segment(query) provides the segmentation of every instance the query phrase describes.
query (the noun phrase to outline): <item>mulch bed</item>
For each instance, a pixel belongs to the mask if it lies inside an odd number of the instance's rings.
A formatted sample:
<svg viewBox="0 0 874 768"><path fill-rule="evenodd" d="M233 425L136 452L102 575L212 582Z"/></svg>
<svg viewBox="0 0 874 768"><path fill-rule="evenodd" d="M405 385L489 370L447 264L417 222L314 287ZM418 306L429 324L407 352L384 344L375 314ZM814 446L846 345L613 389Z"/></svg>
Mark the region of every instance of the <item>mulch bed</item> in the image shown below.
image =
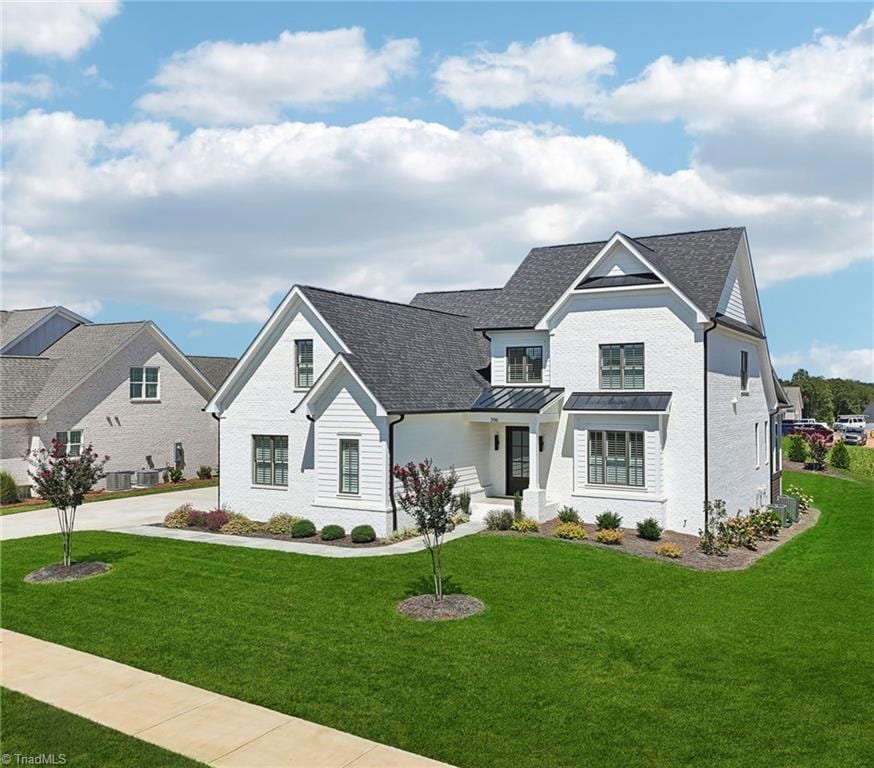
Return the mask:
<svg viewBox="0 0 874 768"><path fill-rule="evenodd" d="M238 536L242 538L257 538L290 541L301 543L318 544L351 548L369 548L386 546L399 542L376 538L373 542L363 543L353 542L348 534L342 538L329 541L322 540L318 534L310 537L302 538L295 538L289 534L273 534L259 531L246 534L221 534L221 531L214 531L204 527L194 526L190 526L173 530L187 530L205 533ZM162 523L153 523L152 527L167 527Z"/></svg>
<svg viewBox="0 0 874 768"><path fill-rule="evenodd" d="M557 518L540 524L538 533L521 533L510 531L488 531L486 535L519 536L537 536L575 544L594 546L691 568L709 571L725 571L745 569L795 536L816 524L820 511L812 508L799 516L799 521L788 528L782 529L776 538L757 542L758 549L754 551L743 548L731 548L725 556L707 556L698 549L698 536L668 531L664 531L659 541L651 541L639 538L635 529L622 528L623 543L618 545L603 544L595 540L596 525L587 523L583 524L589 538L582 540L562 540L554 537L555 528L561 523ZM675 543L683 552L682 558L675 559L657 555L655 551L658 546L665 543Z"/></svg>
<svg viewBox="0 0 874 768"><path fill-rule="evenodd" d="M461 619L480 613L485 609L485 605L479 599L463 594L456 594L444 595L442 601L438 603L434 595L430 594L410 597L398 603L396 607L399 612L411 618L422 621L437 621Z"/></svg>
<svg viewBox="0 0 874 768"><path fill-rule="evenodd" d="M24 577L24 581L31 583L53 583L80 580L91 578L107 573L111 570L111 565L103 562L93 561L77 562L67 566L60 563L52 564L30 572Z"/></svg>

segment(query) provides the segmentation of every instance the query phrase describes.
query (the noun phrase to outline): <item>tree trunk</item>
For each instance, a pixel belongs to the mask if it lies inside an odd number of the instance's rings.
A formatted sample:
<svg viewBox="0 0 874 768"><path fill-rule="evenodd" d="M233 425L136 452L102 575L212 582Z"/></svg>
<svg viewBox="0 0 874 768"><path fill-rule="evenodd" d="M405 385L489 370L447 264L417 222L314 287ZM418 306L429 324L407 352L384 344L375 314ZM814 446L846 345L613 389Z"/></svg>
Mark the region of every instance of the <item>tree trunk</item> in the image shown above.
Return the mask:
<svg viewBox="0 0 874 768"><path fill-rule="evenodd" d="M63 545L63 565L69 567L72 563L72 540L76 511L76 507L71 510L65 509L57 509L60 529Z"/></svg>

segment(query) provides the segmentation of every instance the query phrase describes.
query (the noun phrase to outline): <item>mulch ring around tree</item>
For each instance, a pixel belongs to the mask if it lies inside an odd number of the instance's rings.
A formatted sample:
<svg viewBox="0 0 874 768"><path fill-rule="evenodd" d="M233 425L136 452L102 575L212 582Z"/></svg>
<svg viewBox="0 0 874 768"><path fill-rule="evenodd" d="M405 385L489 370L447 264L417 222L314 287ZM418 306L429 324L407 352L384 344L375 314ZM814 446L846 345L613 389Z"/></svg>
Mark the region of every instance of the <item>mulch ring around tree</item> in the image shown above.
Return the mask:
<svg viewBox="0 0 874 768"><path fill-rule="evenodd" d="M485 609L485 605L479 599L463 594L456 594L444 595L441 602L437 602L433 594L414 596L406 599L397 604L397 611L413 619L425 621L435 621L461 619L480 613Z"/></svg>
<svg viewBox="0 0 874 768"><path fill-rule="evenodd" d="M110 571L112 566L108 563L93 561L76 562L68 566L58 563L45 566L29 573L24 577L24 581L30 583L54 583L87 579L102 575Z"/></svg>

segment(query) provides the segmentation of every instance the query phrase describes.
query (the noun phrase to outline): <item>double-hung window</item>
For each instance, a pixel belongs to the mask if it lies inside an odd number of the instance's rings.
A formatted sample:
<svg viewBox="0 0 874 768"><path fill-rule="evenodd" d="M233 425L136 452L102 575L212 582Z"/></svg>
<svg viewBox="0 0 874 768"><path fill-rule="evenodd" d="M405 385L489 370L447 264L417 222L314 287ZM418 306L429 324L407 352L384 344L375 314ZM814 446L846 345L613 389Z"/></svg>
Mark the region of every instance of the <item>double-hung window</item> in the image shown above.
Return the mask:
<svg viewBox="0 0 874 768"><path fill-rule="evenodd" d="M613 344L600 346L600 389L644 389L644 346L641 342L634 344Z"/></svg>
<svg viewBox="0 0 874 768"><path fill-rule="evenodd" d="M56 441L65 446L65 452L67 456L76 457L81 456L82 442L82 430L71 430L69 431L56 433Z"/></svg>
<svg viewBox="0 0 874 768"><path fill-rule="evenodd" d="M254 435L253 440L253 483L257 485L266 485L283 486L288 484L288 437L281 435Z"/></svg>
<svg viewBox="0 0 874 768"><path fill-rule="evenodd" d="M543 346L519 346L517 347L507 347L506 351L507 383L529 383L542 381L543 355Z"/></svg>
<svg viewBox="0 0 874 768"><path fill-rule="evenodd" d="M644 433L607 430L589 430L588 437L589 452L588 457L588 483L595 484L644 487Z"/></svg>
<svg viewBox="0 0 874 768"><path fill-rule="evenodd" d="M159 395L159 368L155 367L132 367L130 370L130 399L134 400L149 399L158 399Z"/></svg>
<svg viewBox="0 0 874 768"><path fill-rule="evenodd" d="M313 383L313 339L300 339L295 341L295 375L296 387L301 389L311 387Z"/></svg>
<svg viewBox="0 0 874 768"><path fill-rule="evenodd" d="M359 491L359 474L360 470L359 457L359 441L355 439L344 439L339 440L339 493L357 495Z"/></svg>
<svg viewBox="0 0 874 768"><path fill-rule="evenodd" d="M740 385L741 391L745 393L748 392L749 387L748 360L748 352L742 350L740 353Z"/></svg>

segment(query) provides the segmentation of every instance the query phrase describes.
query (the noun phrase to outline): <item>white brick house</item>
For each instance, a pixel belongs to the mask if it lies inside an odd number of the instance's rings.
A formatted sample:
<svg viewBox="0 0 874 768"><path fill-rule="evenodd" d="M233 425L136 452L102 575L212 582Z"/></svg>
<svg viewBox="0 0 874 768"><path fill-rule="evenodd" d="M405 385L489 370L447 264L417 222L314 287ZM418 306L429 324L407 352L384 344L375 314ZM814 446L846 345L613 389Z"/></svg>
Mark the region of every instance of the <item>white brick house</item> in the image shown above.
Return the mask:
<svg viewBox="0 0 874 768"><path fill-rule="evenodd" d="M90 443L101 454L110 455L107 470L135 470L181 465L187 477L193 477L198 465L217 466L217 422L202 408L236 360L229 358L186 357L152 322L94 324L62 307L2 312L0 427L0 468L10 472L19 485L30 485L26 452L49 446L53 438L63 441L74 456Z"/></svg>
<svg viewBox="0 0 874 768"><path fill-rule="evenodd" d="M453 466L476 500L507 497L521 490L526 513L542 521L554 516L559 505L573 505L587 521L606 508L622 514L626 525L653 516L669 529L696 534L702 526L704 499L724 499L730 513L745 512L779 493L781 461L779 448L781 391L772 371L745 229L735 228L632 239L618 232L609 241L533 249L503 288L417 294L409 306L304 286L291 289L205 409L220 418L221 501L258 520L280 511L308 516L318 525L370 523L381 535L406 524L393 503L392 464L429 457L442 467Z"/></svg>

